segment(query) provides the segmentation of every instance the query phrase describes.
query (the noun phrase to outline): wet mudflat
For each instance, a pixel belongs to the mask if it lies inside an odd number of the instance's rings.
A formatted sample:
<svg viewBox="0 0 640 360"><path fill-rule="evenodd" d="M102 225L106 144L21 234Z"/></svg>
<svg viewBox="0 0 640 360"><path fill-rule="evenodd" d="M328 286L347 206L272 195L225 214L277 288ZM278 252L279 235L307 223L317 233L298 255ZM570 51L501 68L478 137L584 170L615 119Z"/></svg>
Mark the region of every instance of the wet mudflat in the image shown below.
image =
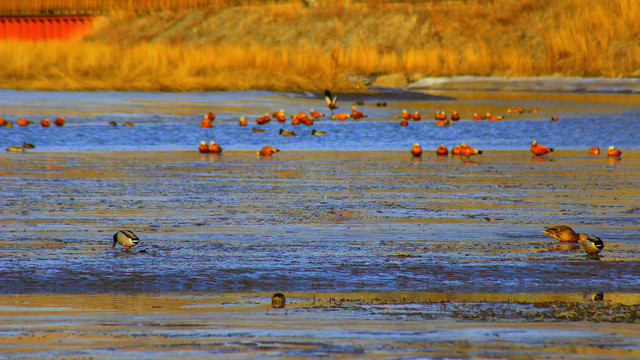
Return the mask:
<svg viewBox="0 0 640 360"><path fill-rule="evenodd" d="M192 93L40 92L2 90L0 115L8 119L65 116L68 122L63 128L35 125L0 129L2 147L29 141L37 147L24 153L0 152L0 353L7 357L116 358L306 358L310 357L379 358L638 358L640 354L638 322L640 258L638 216L640 212L640 160L637 135L640 124L637 94L617 93L446 91L437 96L414 94L340 95L341 110L362 99L368 118L354 122L323 118L313 126L329 134L311 137L308 127L270 123L261 134L237 125L239 116L256 116L283 108L290 114L324 106L318 94L251 92ZM568 224L578 231L601 237L606 245L599 258L589 258L572 244L561 244L539 231L556 224ZM464 141L485 151L473 158L435 157L434 150L441 142L450 147ZM111 246L114 232L130 228L142 241L129 253ZM464 118L450 127L439 127L427 118L437 110L458 110ZM598 145L603 151L611 144L623 149L622 159L587 155L587 146ZM399 114L404 108L421 111L426 119L400 128ZM215 140L224 147L221 155L197 153L200 140ZM557 149L545 157L532 157L528 149L533 139ZM500 122L469 121L474 111L506 115ZM287 295L286 309L271 309L269 299L277 291ZM254 152L267 143L283 150L268 158L258 158ZM213 129L197 126L207 110L218 114ZM413 142L421 142L425 153L416 160L408 153ZM506 108L540 109L540 113L508 114ZM281 127L299 132L295 138L277 135ZM108 122L133 121L136 127L108 126ZM388 107L376 107L374 102L387 100Z"/></svg>
<svg viewBox="0 0 640 360"><path fill-rule="evenodd" d="M406 151L283 151L268 158L258 158L254 152L231 151L218 155L193 152L141 152L26 153L0 155L0 174L3 180L0 274L3 352L18 356L165 357L340 357L344 358L418 356L435 358L465 356L492 358L509 357L635 358L638 354L637 305L640 292L638 233L640 158L632 151L617 161L579 151L556 151L551 157L537 158L524 151L489 151L470 159L425 154L416 160ZM539 231L560 222L602 238L606 245L599 259L591 259L573 246L560 244ZM143 241L129 253L111 247L113 234L120 229L132 229ZM276 291L289 295L286 309L270 309L270 295ZM602 292L604 301L592 301Z"/></svg>

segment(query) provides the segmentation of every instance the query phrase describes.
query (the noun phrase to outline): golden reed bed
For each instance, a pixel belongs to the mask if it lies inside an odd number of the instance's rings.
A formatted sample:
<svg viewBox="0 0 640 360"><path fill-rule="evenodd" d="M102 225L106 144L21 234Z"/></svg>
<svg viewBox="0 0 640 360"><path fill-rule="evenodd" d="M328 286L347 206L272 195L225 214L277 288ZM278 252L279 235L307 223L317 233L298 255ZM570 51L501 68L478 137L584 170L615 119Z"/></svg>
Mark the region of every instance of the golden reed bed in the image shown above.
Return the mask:
<svg viewBox="0 0 640 360"><path fill-rule="evenodd" d="M170 10L146 13L118 12L98 20L94 34L79 42L22 43L0 42L0 79L4 88L85 90L90 89L185 91L262 89L291 91L333 89L342 91L364 89L358 79L389 73L402 73L408 76L450 76L461 75L536 76L547 75L613 77L640 76L640 22L640 3L634 0L572 0L560 3L552 1L516 0L421 3L388 3L381 1L353 4L333 0L311 7L295 2L262 5L226 6L221 2L202 8L187 10Z"/></svg>

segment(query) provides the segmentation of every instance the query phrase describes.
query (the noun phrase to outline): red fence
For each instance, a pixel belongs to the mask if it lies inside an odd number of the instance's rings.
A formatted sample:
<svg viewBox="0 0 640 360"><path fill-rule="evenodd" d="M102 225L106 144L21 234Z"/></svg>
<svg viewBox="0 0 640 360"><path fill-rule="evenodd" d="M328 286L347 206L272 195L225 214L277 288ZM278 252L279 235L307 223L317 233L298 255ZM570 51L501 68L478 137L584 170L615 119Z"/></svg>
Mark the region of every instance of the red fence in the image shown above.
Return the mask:
<svg viewBox="0 0 640 360"><path fill-rule="evenodd" d="M88 16L0 16L0 41L7 40L33 41L52 40L71 40L79 38L91 31L93 24L93 17Z"/></svg>

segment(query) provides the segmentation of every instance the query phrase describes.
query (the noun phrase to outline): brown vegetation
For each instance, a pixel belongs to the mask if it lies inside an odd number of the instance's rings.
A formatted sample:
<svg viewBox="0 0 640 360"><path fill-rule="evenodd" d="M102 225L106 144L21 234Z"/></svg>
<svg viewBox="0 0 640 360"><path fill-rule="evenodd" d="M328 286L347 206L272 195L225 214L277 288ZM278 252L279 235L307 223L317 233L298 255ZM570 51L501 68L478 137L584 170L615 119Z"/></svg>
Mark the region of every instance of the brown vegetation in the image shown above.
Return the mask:
<svg viewBox="0 0 640 360"><path fill-rule="evenodd" d="M94 34L82 41L71 43L0 43L0 76L2 87L48 89L218 90L227 89L316 90L325 89L354 90L363 84L358 80L381 74L400 72L406 75L439 76L471 75L524 76L556 75L571 76L618 77L640 76L640 3L634 0L572 0L561 2L546 0L505 0L408 4L372 0L362 4L347 4L343 1L331 0L314 7L295 2L254 6L226 6L221 1L207 7L193 10L168 10L144 15L121 12L101 19L96 25Z"/></svg>

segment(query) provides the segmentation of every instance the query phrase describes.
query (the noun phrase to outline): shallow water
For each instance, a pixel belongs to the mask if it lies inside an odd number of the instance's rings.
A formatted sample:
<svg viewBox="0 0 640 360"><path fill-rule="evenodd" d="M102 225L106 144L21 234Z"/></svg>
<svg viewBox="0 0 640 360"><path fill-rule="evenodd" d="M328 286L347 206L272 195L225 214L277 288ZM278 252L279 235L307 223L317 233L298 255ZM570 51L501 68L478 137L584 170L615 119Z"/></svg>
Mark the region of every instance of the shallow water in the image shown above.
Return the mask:
<svg viewBox="0 0 640 360"><path fill-rule="evenodd" d="M537 301L590 302L594 294L603 293L606 302L637 304L640 291L640 205L639 109L636 94L593 94L514 92L441 92L437 96L386 94L365 98L366 121L320 120L314 128L329 131L326 137L309 136L307 126L292 127L301 135L287 139L276 134L281 125L271 122L260 135L236 125L238 116L286 108L287 113L323 106L318 94L280 94L263 92L178 94L94 92L88 93L1 91L0 116L10 119L66 116L68 125L45 129L37 125L0 129L0 146L33 142L37 147L24 153L0 152L0 338L0 351L18 357L84 356L98 358L141 357L168 358L181 357L339 357L343 358L419 356L430 358L461 357L636 358L639 351L637 326L586 323L553 325L523 323L519 317L475 322L450 316L460 302L488 302L491 309L527 307ZM450 127L436 127L430 119L411 123L406 129L397 125L402 108L432 113L438 110L500 114L515 106L541 109L539 114L511 115L499 122L461 120ZM539 232L546 227L562 223L605 240L605 248L596 260ZM464 141L486 151L470 159L434 156L433 151L441 142L450 146ZM111 246L114 232L131 228L143 241L129 253ZM622 159L586 155L588 145L622 147ZM546 157L532 157L527 148L533 138L558 149ZM328 299L388 299L389 303L337 307ZM291 299L283 312L268 308L269 295L280 290ZM197 142L212 139L225 147L221 155L197 153ZM200 129L199 120L209 110L217 113L214 129ZM283 150L268 158L257 158L255 151L268 143ZM416 140L423 145L424 155L416 160L407 151ZM136 122L136 127L107 127L110 120ZM359 95L344 95L343 102L354 102ZM386 100L386 109L366 104ZM551 114L561 117L559 122L548 121ZM440 301L457 301L440 308Z"/></svg>
<svg viewBox="0 0 640 360"><path fill-rule="evenodd" d="M226 150L256 150L268 143L282 150L405 150L417 141L426 149L436 149L441 143L450 147L465 142L486 150L527 150L533 139L555 149L585 149L594 145L605 149L612 144L623 150L636 150L640 147L637 135L640 131L640 103L638 94L513 92L500 91L420 93L389 92L373 94L347 94L339 96L339 111L349 112L355 101L363 101L364 105L357 107L369 116L363 120L332 120L319 93L280 93L253 91L239 92L183 93L97 92L43 92L0 90L0 116L15 122L19 116L37 122L27 127L0 128L0 146L19 145L23 142L34 143L40 151L188 150L196 148L200 141L216 140ZM283 109L289 117L298 112L308 112L311 107L328 115L311 126L282 124L275 121L263 126L265 133L253 133L251 129L259 115ZM462 120L451 126L434 126L433 115L439 110L460 112ZM421 112L424 119L405 127L398 126L402 109ZM62 128L42 128L38 123L44 117L52 119L64 115L68 123ZM473 113L488 113L506 117L501 122L471 121ZM217 115L213 128L199 128L202 116L211 110ZM508 114L508 108L538 109L540 113ZM284 137L277 134L280 128L297 131L297 137ZM109 121L136 123L135 127L109 127ZM241 116L247 116L250 125L242 128L236 124ZM311 128L328 132L327 136L311 136ZM552 115L560 118L560 122L550 122ZM380 102L386 102L386 107L375 106Z"/></svg>

